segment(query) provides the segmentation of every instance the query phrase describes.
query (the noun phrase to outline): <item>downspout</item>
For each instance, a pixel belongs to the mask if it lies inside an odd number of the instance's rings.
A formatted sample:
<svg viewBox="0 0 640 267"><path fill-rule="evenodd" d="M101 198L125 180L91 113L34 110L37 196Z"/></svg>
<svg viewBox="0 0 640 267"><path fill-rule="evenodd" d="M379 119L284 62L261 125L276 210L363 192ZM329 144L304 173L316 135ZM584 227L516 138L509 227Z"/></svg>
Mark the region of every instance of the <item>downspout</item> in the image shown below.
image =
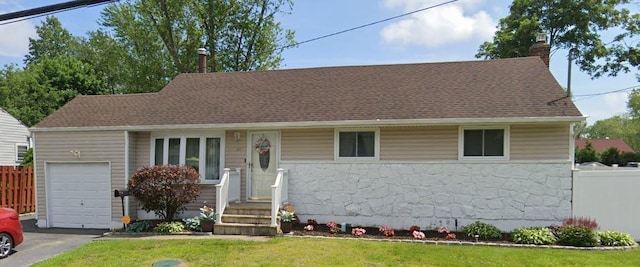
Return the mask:
<svg viewBox="0 0 640 267"><path fill-rule="evenodd" d="M124 168L125 170L124 185L123 190L127 190L128 179L130 171L129 144L130 144L129 131L124 131L125 137L125 164ZM129 197L125 197L124 200L124 213L130 217L131 217L129 213Z"/></svg>

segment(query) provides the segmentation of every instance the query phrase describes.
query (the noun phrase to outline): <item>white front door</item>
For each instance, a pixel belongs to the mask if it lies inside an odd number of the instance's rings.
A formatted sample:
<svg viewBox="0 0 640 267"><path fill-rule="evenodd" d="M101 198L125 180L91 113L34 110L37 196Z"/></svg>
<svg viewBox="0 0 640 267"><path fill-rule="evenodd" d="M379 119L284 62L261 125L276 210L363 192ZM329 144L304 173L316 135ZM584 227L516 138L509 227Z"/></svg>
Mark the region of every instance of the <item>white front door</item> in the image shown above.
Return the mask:
<svg viewBox="0 0 640 267"><path fill-rule="evenodd" d="M271 186L275 183L277 164L278 132L252 132L250 135L250 161L248 161L248 165L250 176L250 187L249 200L271 200Z"/></svg>

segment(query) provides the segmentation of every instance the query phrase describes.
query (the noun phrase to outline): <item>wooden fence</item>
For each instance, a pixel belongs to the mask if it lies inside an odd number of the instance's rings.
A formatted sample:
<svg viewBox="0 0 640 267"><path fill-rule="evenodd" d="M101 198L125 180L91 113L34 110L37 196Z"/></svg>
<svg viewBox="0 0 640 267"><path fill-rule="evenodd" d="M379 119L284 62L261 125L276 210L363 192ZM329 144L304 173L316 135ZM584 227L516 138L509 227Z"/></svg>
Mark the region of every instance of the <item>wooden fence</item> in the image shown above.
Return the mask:
<svg viewBox="0 0 640 267"><path fill-rule="evenodd" d="M5 166L0 166L0 207L6 207L14 209L20 213L24 213L35 212L35 188L33 171L33 167Z"/></svg>

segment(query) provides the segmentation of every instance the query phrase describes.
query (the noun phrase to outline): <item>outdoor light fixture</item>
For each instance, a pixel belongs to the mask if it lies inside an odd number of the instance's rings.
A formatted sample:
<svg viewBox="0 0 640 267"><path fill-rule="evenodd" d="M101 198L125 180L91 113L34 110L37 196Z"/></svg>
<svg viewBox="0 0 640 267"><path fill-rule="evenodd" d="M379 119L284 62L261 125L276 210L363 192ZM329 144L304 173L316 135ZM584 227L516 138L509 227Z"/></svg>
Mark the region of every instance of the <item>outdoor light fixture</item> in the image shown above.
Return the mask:
<svg viewBox="0 0 640 267"><path fill-rule="evenodd" d="M74 157L79 158L81 157L81 152L78 150L71 150L70 153L73 154Z"/></svg>

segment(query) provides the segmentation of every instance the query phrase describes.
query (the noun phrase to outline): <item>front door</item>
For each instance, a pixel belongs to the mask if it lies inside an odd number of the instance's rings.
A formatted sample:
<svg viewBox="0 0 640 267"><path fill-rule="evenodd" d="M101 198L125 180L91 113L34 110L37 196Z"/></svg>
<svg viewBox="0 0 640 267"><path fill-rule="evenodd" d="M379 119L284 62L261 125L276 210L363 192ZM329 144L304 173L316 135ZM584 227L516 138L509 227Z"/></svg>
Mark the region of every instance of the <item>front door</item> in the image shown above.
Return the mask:
<svg viewBox="0 0 640 267"><path fill-rule="evenodd" d="M249 200L271 200L271 185L273 185L276 177L277 161L278 136L277 132L254 132L250 134L250 160L248 163L248 167L250 171L250 189Z"/></svg>

